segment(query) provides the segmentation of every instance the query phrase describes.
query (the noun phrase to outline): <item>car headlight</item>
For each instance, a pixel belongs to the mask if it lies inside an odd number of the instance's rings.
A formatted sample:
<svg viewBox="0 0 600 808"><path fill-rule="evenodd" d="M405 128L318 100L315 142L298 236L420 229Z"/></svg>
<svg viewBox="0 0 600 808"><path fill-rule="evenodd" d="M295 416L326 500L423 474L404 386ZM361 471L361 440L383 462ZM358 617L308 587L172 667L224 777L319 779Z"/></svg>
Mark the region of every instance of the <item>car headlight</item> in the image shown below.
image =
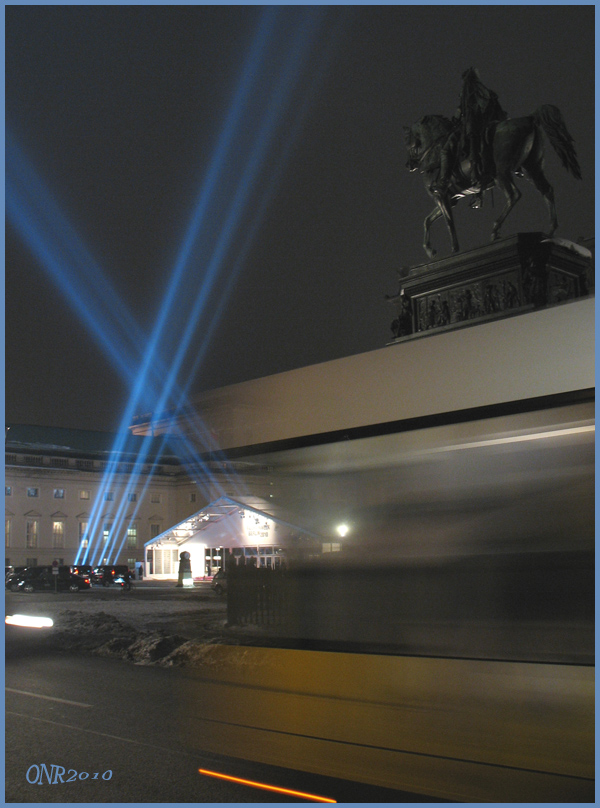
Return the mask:
<svg viewBox="0 0 600 808"><path fill-rule="evenodd" d="M5 624L10 625L23 627L44 628L53 626L53 620L50 618L16 614L11 616L7 615L5 618Z"/></svg>

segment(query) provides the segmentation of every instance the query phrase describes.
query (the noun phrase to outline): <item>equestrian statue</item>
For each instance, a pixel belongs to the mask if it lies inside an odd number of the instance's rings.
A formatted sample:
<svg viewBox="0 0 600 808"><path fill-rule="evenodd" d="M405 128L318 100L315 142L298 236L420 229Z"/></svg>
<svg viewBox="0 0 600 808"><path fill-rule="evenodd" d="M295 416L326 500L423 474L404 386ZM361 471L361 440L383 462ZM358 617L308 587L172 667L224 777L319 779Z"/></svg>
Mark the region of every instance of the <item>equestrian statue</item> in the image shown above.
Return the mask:
<svg viewBox="0 0 600 808"><path fill-rule="evenodd" d="M427 115L411 127L405 127L408 155L407 167L409 171L419 171L423 176L427 191L437 205L424 221L424 248L430 259L436 255L430 241L430 226L442 216L448 228L453 254L459 250L452 209L462 197L472 197L471 207L482 207L484 193L498 187L504 194L507 202L493 225L492 240L498 240L502 224L521 196L514 177L523 177L531 181L544 198L548 208L550 220L549 238L553 235L558 225L553 190L543 171L544 159L542 129L565 167L577 180L582 178L571 136L567 129L561 113L556 106L545 104L527 117L511 119L501 107L497 95L483 84L476 69L470 67L464 74L459 108L455 117L450 119L441 115Z"/></svg>

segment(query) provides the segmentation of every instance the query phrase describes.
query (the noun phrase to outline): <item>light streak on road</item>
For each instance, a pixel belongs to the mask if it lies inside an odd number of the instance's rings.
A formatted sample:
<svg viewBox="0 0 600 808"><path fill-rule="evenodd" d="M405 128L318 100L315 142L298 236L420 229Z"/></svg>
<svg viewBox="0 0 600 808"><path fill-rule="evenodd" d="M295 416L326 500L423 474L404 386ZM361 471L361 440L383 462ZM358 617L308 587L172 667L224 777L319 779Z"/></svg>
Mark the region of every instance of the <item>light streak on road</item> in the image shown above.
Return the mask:
<svg viewBox="0 0 600 808"><path fill-rule="evenodd" d="M336 800L329 798L302 792L249 780L208 770L199 769L199 772L204 775L209 776L228 781L287 795L319 802L333 803L337 803Z"/></svg>

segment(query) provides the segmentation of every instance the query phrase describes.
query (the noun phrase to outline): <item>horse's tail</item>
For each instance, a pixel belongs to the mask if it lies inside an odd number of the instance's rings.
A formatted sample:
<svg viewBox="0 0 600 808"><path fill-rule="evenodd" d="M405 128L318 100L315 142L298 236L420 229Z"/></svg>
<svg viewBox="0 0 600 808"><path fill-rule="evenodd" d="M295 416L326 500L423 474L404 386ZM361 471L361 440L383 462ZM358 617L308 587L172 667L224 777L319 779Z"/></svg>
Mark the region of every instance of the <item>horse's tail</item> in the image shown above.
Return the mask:
<svg viewBox="0 0 600 808"><path fill-rule="evenodd" d="M581 173L573 143L573 139L568 131L560 110L554 105L545 104L538 108L534 114L534 118L537 124L541 125L563 165L576 179L581 179Z"/></svg>

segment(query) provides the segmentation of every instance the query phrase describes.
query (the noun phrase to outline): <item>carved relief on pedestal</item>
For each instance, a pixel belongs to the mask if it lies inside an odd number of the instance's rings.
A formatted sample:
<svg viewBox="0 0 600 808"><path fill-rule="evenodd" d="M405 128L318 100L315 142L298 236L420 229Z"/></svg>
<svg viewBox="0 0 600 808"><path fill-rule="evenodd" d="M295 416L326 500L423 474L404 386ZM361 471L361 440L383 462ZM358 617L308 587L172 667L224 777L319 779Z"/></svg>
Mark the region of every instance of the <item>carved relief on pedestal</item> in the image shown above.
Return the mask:
<svg viewBox="0 0 600 808"><path fill-rule="evenodd" d="M416 308L417 318L416 331L425 331L430 329L474 319L520 307L522 302L519 290L520 285L516 272L510 272L501 277L495 277L420 296L416 300Z"/></svg>
<svg viewBox="0 0 600 808"><path fill-rule="evenodd" d="M573 298L577 295L577 281L574 277L561 272L550 271L548 281L548 288L547 303L558 303Z"/></svg>
<svg viewBox="0 0 600 808"><path fill-rule="evenodd" d="M399 272L399 292L394 296L385 296L396 307L397 317L392 324L394 339L405 339L417 334L482 322L577 298L587 293L589 286L588 275L590 262L587 256L573 247L571 242L558 243L546 239L541 233L519 235L487 247L479 248L467 254L411 268L403 267Z"/></svg>
<svg viewBox="0 0 600 808"><path fill-rule="evenodd" d="M524 263L522 275L522 284L524 300L525 304L531 304L536 307L545 305L546 301L546 274L543 267L541 269L537 264L533 257L527 259Z"/></svg>
<svg viewBox="0 0 600 808"><path fill-rule="evenodd" d="M413 322L411 301L406 297L402 291L397 301L398 318L392 322L391 329L395 338L407 336L413 333Z"/></svg>

